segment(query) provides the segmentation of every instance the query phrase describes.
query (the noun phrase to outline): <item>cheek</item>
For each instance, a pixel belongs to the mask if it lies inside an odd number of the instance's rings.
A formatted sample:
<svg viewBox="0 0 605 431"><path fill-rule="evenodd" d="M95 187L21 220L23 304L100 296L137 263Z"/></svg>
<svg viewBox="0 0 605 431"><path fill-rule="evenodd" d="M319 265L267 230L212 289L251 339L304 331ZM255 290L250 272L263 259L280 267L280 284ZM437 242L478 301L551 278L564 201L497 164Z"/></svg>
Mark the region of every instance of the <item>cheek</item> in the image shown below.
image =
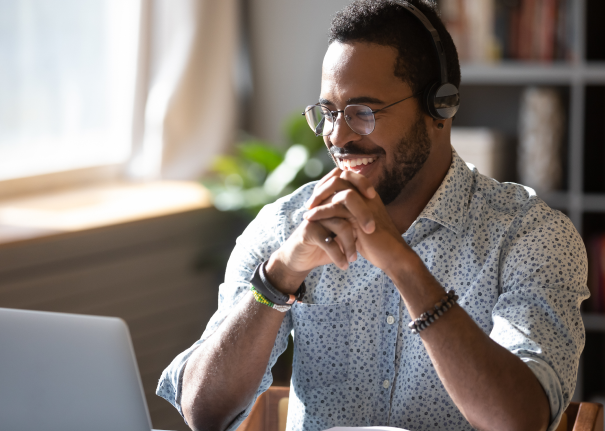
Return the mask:
<svg viewBox="0 0 605 431"><path fill-rule="evenodd" d="M377 117L375 130L372 134L373 139L379 142L385 142L385 147L390 143L397 142L407 133L410 126L409 121L405 121L401 116L386 116L381 118Z"/></svg>

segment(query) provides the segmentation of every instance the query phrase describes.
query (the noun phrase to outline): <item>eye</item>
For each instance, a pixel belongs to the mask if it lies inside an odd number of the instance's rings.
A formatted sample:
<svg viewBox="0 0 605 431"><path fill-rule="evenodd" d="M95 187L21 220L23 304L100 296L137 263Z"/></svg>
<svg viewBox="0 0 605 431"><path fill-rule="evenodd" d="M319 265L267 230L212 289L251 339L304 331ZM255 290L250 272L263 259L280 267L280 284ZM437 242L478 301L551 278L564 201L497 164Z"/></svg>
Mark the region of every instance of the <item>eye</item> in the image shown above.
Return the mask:
<svg viewBox="0 0 605 431"><path fill-rule="evenodd" d="M370 121L373 117L373 115L371 111L369 110L361 110L356 113L356 117L361 120L364 121Z"/></svg>

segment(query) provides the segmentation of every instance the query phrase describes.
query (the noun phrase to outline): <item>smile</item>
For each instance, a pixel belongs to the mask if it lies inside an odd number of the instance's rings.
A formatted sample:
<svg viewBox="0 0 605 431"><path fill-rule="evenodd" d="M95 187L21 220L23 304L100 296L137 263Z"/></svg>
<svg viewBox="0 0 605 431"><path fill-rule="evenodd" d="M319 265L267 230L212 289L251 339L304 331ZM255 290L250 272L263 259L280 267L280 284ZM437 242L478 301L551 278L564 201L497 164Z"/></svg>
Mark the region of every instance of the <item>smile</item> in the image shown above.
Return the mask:
<svg viewBox="0 0 605 431"><path fill-rule="evenodd" d="M356 158L346 159L336 158L338 166L341 170L350 170L355 167L360 166L372 164L376 159L372 157L365 157L361 158Z"/></svg>

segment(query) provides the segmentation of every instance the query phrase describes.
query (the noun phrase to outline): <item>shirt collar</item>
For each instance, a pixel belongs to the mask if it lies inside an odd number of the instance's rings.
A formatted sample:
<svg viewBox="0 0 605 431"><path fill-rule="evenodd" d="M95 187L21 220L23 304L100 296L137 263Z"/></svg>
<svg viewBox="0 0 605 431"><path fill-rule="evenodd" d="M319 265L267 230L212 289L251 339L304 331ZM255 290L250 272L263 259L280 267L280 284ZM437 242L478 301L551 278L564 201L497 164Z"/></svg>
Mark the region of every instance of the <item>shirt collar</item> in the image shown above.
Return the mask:
<svg viewBox="0 0 605 431"><path fill-rule="evenodd" d="M473 173L452 147L452 162L448 171L441 184L429 202L418 217L434 221L459 234L464 226L470 200L470 195L473 182Z"/></svg>

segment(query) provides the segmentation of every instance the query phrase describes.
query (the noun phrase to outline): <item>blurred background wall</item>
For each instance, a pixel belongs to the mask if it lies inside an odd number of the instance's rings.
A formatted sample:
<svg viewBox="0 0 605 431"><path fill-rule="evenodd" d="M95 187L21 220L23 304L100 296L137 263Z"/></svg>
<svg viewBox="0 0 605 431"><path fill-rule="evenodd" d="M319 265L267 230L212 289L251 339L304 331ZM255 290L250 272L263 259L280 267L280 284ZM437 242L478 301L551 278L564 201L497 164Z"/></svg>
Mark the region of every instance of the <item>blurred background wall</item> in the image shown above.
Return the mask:
<svg viewBox="0 0 605 431"><path fill-rule="evenodd" d="M312 0L301 2L290 0L242 0L249 31L249 46L251 55L252 89L249 112L245 113L245 123L251 133L259 137L276 142L283 140L283 123L288 116L303 111L306 106L317 102L320 90L321 68L324 53L327 48L328 31L332 15L350 2L346 0L332 0L328 1Z"/></svg>

